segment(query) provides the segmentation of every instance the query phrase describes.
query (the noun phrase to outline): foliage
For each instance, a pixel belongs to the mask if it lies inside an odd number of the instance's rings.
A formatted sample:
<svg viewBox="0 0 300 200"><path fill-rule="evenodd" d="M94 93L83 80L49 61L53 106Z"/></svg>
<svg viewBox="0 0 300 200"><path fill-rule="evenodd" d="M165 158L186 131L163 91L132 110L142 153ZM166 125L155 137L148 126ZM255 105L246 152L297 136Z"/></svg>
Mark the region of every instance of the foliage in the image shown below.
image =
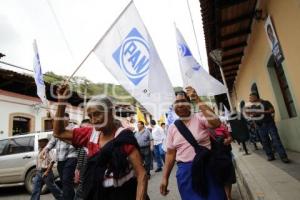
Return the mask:
<svg viewBox="0 0 300 200"><path fill-rule="evenodd" d="M108 83L94 83L86 78L84 77L76 76L72 78L71 77L70 83L72 90L77 92L83 94L85 93L85 89L86 87L87 97L88 97L96 95L105 94L114 97L117 101L122 102L127 102L133 104L135 104L137 101L132 97L130 95L121 85L117 85ZM56 74L52 72L48 72L44 74L44 81L50 84L57 84L62 81L67 79L69 77L65 76L61 76ZM208 97L204 96L200 97L204 101L209 102L209 101ZM181 87L174 87L174 91L179 91L184 89ZM215 98L211 98L211 102L215 102Z"/></svg>

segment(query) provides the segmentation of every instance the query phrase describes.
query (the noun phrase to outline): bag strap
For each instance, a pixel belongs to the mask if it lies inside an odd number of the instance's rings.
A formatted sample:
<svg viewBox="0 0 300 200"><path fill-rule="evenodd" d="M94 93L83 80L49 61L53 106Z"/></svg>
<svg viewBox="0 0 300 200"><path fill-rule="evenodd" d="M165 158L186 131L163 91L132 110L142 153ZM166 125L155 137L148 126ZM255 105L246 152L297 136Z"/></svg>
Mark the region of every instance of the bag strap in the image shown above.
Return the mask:
<svg viewBox="0 0 300 200"><path fill-rule="evenodd" d="M182 121L183 120L177 119L174 123L177 128L183 137L194 147L194 148L196 152L198 148L199 150L199 145L198 143L190 131Z"/></svg>

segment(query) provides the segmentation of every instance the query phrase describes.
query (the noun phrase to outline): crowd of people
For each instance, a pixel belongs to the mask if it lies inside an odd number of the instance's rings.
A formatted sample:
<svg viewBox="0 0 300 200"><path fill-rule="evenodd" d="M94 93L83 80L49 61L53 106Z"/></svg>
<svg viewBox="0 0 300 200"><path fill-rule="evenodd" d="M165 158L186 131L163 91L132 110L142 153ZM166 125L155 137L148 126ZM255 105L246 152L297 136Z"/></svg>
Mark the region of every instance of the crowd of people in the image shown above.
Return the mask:
<svg viewBox="0 0 300 200"><path fill-rule="evenodd" d="M83 120L79 127L69 125L69 115L65 113L68 89L67 85L61 85L58 89L58 106L54 122L53 136L49 142L48 138L40 137L39 142L39 154L37 160L37 172L34 182L34 187L31 200L39 199L43 181L56 199L73 200L89 199L122 200L135 200L149 199L147 192L148 182L151 178L151 170L161 175L160 192L164 196L169 193L168 186L170 174L175 164L178 166L176 174L178 190L182 200L231 200L231 187L236 181L235 171L232 160L231 143L234 139L226 122L220 120L213 110L200 99L193 88L187 87L185 91L177 92L173 108L178 117L174 124L167 127L165 123L158 123L152 119L149 124L143 120L136 122L137 128L133 127L131 120L121 120L115 116L114 105L111 99L105 96L95 96L87 104L88 119ZM274 160L274 154L268 134L270 134L275 148L284 162L289 162L281 142L272 115L274 109L269 102L263 101L264 111L256 112L247 110L246 114L253 119L259 115L266 114L255 122L255 126L259 126L258 134L269 160ZM58 172L62 185L61 189L55 184L52 169L55 162L57 163ZM254 103L259 101L255 94L250 94L250 102ZM54 147L56 151L56 157L54 153Z"/></svg>

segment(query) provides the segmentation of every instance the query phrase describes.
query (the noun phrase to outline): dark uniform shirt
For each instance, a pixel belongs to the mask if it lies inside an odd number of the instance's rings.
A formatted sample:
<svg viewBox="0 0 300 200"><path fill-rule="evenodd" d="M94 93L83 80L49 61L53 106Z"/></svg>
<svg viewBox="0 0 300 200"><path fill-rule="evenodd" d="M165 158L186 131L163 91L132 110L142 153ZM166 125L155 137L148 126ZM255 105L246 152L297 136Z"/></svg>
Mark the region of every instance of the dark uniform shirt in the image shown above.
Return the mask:
<svg viewBox="0 0 300 200"><path fill-rule="evenodd" d="M274 122L274 120L273 113L267 113L263 114L254 114L254 119L257 125L261 126L263 124L267 123ZM254 113L255 113L255 110L262 111L262 110L265 111L272 109L273 109L273 105L268 101L262 100L262 101L255 105L251 106L251 110L252 108Z"/></svg>

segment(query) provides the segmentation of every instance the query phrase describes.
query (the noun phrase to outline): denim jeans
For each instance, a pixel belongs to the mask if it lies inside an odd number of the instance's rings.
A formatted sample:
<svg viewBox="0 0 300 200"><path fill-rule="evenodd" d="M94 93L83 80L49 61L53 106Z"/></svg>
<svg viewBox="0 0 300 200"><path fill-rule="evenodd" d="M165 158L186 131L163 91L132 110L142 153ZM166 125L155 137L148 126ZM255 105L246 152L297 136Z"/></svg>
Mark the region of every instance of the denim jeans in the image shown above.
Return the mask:
<svg viewBox="0 0 300 200"><path fill-rule="evenodd" d="M56 200L63 200L62 192L55 183L54 180L54 176L52 170L49 173L47 177L43 178L42 178L44 171L38 170L35 177L34 176L33 185L33 189L32 193L31 200L39 200L40 198L41 189L43 185L43 183L45 183L47 187L53 195L54 196Z"/></svg>
<svg viewBox="0 0 300 200"><path fill-rule="evenodd" d="M154 145L154 149L155 159L157 163L157 168L162 168L165 157L165 154L162 148L162 144L157 144L159 145Z"/></svg>
<svg viewBox="0 0 300 200"><path fill-rule="evenodd" d="M68 158L67 160L63 161L58 161L58 163L57 168L59 173L60 179L62 183L63 197L64 200L73 200L75 195L74 186L74 180L75 170L77 162L77 158Z"/></svg>
<svg viewBox="0 0 300 200"><path fill-rule="evenodd" d="M268 123L263 123L259 128L258 132L261 139L262 144L268 158L270 158L274 157L274 154L272 148L272 143L278 154L279 154L280 158L286 158L287 156L286 152L283 146L279 135L277 129L275 122L272 122ZM270 139L271 136L271 141Z"/></svg>

